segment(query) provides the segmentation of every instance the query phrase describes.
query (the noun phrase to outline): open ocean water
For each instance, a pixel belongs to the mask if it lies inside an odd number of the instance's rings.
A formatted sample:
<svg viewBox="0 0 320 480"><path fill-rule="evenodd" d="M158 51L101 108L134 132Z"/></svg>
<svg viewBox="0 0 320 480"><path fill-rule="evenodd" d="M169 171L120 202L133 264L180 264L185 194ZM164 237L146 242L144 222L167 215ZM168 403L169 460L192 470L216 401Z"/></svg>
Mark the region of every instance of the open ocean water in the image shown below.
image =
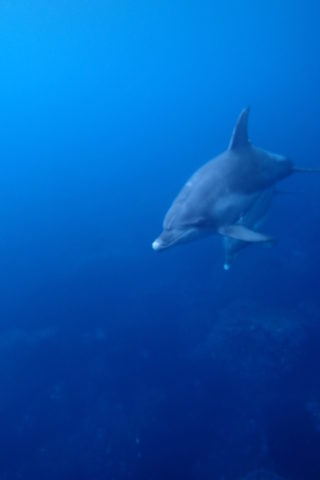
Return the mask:
<svg viewBox="0 0 320 480"><path fill-rule="evenodd" d="M320 175L296 174L282 182L262 230L278 239L273 248L251 247L240 252L229 272L224 272L222 240L217 235L158 254L150 246L161 230L163 216L182 185L195 170L227 147L237 116L243 108L250 104L249 136L256 145L289 156L299 167L319 167L320 63L320 5L314 0L145 1L121 0L2 0L0 4L0 445L0 480L320 480L320 290L319 285Z"/></svg>

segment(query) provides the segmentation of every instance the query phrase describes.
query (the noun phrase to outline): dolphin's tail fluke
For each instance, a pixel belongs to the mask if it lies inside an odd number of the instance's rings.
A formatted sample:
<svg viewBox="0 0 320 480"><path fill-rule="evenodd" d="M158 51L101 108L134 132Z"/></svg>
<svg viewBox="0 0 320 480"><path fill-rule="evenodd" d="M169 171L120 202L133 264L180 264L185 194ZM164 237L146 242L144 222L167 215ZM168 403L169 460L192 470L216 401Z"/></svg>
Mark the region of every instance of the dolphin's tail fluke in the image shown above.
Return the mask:
<svg viewBox="0 0 320 480"><path fill-rule="evenodd" d="M303 173L320 173L320 168L308 168L294 167L293 170L294 172Z"/></svg>

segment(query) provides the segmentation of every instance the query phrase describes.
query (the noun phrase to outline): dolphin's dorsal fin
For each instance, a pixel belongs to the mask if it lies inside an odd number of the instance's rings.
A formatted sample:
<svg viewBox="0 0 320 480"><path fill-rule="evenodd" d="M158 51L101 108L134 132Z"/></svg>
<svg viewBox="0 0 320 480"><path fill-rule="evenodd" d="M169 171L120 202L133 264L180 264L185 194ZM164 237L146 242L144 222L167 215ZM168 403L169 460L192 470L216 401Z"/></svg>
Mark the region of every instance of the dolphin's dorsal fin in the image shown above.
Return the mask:
<svg viewBox="0 0 320 480"><path fill-rule="evenodd" d="M234 128L232 136L228 148L232 150L237 148L249 146L250 144L248 137L248 123L249 107L248 107L241 111L236 124Z"/></svg>

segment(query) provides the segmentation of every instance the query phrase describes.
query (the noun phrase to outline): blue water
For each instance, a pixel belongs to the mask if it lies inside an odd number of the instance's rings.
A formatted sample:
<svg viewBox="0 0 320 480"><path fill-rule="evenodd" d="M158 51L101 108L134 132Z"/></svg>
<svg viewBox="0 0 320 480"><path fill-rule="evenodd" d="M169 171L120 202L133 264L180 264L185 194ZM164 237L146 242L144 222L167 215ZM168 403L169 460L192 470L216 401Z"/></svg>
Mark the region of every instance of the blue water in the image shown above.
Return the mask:
<svg viewBox="0 0 320 480"><path fill-rule="evenodd" d="M250 0L221 2L80 0L5 1L0 4L0 222L0 479L183 480L228 480L253 479L320 480L320 418L319 189L320 175L295 175L283 182L262 231L277 237L274 248L250 247L239 254L230 272L224 272L221 239L215 236L156 255L150 245L161 230L162 218L175 195L192 172L226 147L239 111L250 104L249 136L258 146L290 156L298 166L319 167L320 57L319 6L312 0Z"/></svg>

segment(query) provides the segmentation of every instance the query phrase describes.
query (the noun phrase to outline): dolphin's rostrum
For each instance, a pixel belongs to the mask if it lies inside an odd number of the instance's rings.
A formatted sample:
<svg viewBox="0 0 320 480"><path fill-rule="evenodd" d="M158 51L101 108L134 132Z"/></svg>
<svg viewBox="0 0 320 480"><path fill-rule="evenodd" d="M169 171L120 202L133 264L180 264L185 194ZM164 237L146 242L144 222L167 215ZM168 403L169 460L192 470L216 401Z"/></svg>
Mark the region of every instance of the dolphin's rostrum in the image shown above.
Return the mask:
<svg viewBox="0 0 320 480"><path fill-rule="evenodd" d="M252 145L248 138L247 128L249 108L245 108L240 114L227 150L210 161L197 170L186 183L172 204L164 219L162 232L152 245L154 250L161 251L175 245L193 240L199 237L214 233L219 233L225 237L225 269L229 268L231 260L236 252L245 245L254 242L271 242L272 238L255 230L264 217L269 206L273 195L273 188L275 184L295 171L295 167L292 161L283 156L265 151Z"/></svg>

